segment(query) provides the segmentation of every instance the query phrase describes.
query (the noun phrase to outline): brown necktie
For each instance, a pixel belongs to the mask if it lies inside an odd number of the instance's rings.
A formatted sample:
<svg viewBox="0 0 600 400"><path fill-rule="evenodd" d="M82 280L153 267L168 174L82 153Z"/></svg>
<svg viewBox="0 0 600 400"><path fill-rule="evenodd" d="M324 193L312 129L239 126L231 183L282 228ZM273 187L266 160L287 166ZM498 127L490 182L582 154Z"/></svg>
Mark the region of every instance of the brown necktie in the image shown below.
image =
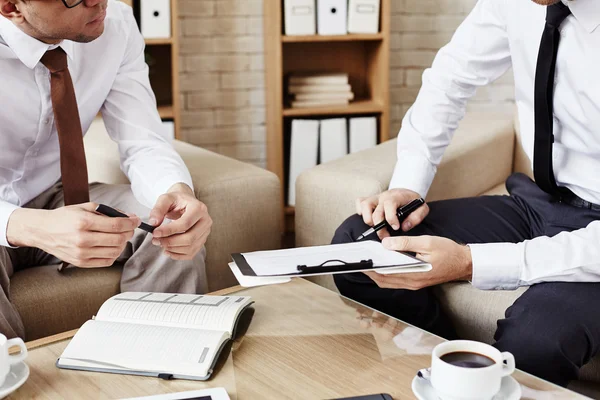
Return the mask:
<svg viewBox="0 0 600 400"><path fill-rule="evenodd" d="M42 64L48 68L51 74L51 96L59 142L61 171L65 205L71 205L89 202L89 193L88 178L82 131L74 87L68 68L66 53L60 47L53 50L47 51L41 60Z"/></svg>
<svg viewBox="0 0 600 400"><path fill-rule="evenodd" d="M60 48L46 52L40 62L48 68L51 74L51 97L59 141L61 172L65 205L71 205L89 202L89 192L87 168L82 131L74 87L68 68L66 53ZM61 271L68 267L68 263L64 262L57 269Z"/></svg>

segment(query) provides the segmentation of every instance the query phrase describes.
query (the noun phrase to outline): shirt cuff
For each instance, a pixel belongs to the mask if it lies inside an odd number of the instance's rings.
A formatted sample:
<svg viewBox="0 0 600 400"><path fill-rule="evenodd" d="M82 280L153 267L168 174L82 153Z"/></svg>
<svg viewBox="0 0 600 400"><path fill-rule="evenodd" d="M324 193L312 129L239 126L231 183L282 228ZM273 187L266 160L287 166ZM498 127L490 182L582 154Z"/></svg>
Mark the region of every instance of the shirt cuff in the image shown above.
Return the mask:
<svg viewBox="0 0 600 400"><path fill-rule="evenodd" d="M0 246L15 248L8 243L7 234L7 230L8 224L10 217L15 210L21 208L19 207L7 202L0 201Z"/></svg>
<svg viewBox="0 0 600 400"><path fill-rule="evenodd" d="M521 275L524 263L524 252L525 248L524 243L489 243L487 244L469 244L471 252L473 269L472 284L476 287L483 290L512 290L517 288L521 279Z"/></svg>
<svg viewBox="0 0 600 400"><path fill-rule="evenodd" d="M424 198L426 197L436 173L436 169L427 158L418 153L412 152L402 152L398 154L398 158L390 184L388 189L408 189L416 192Z"/></svg>
<svg viewBox="0 0 600 400"><path fill-rule="evenodd" d="M156 182L152 188L150 196L152 200L152 204L151 209L155 204L159 197L164 194L174 185L178 183L183 183L187 185L194 191L194 188L190 174L183 174L181 175L172 175L164 177Z"/></svg>

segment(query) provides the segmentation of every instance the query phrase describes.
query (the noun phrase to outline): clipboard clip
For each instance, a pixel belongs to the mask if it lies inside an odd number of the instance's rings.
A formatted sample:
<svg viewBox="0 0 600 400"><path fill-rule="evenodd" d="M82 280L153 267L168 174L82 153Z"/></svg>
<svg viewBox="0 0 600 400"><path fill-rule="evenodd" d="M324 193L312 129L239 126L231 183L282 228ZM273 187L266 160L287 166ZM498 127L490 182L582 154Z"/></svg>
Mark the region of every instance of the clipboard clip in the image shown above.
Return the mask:
<svg viewBox="0 0 600 400"><path fill-rule="evenodd" d="M316 266L298 265L297 268L298 272L303 273L323 273L346 272L368 269L372 269L374 265L372 259L364 260L354 263L349 263L342 260L337 259L334 259L323 262L322 264ZM326 265L335 262L340 263L336 265Z"/></svg>

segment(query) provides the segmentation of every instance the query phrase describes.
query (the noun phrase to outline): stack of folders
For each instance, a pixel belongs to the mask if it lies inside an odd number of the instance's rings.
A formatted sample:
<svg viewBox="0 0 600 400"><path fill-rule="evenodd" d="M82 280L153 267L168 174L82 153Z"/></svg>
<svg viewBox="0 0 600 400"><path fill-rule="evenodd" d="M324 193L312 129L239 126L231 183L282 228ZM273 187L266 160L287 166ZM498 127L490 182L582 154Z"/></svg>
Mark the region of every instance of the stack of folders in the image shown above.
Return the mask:
<svg viewBox="0 0 600 400"><path fill-rule="evenodd" d="M379 33L380 9L380 0L284 0L285 35L313 35L317 33L321 35L343 35L349 33Z"/></svg>
<svg viewBox="0 0 600 400"><path fill-rule="evenodd" d="M377 146L377 117L358 117L348 119L344 118L317 120L301 120L297 119L292 121L291 132L289 167L288 205L295 206L296 198L295 184L298 177L301 173L321 163L329 162L344 156L349 153L353 153Z"/></svg>
<svg viewBox="0 0 600 400"><path fill-rule="evenodd" d="M341 106L348 105L350 101L354 99L354 94L351 87L348 74L344 73L315 73L311 74L294 74L289 77L288 92L291 98L291 108L298 108L336 106Z"/></svg>

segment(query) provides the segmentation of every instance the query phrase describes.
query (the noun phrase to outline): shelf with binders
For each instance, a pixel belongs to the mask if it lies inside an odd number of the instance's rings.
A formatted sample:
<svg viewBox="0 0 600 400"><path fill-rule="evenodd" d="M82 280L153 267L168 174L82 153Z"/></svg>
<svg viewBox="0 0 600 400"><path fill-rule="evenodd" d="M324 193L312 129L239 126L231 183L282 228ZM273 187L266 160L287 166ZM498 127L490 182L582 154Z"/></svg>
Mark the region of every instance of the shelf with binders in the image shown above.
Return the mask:
<svg viewBox="0 0 600 400"><path fill-rule="evenodd" d="M363 7L367 4L380 4L378 31L360 21L361 26L348 24L348 31L374 32L324 35L315 33L318 29L318 12L323 13L323 5L347 1L339 0L319 2L307 0L276 0L264 2L265 61L267 150L267 168L278 176L282 184L281 200L284 211L286 232L293 232L295 209L289 201L291 124L292 120L376 117L376 142L380 143L389 139L390 98L389 87L391 0L348 0L348 13L357 8L357 1ZM293 20L294 27L286 25L286 17L290 5L310 7L314 3L315 12L312 16L306 13L299 17L304 21ZM322 81L325 75L343 77L343 82ZM326 31L337 33L332 25ZM305 24L316 24L314 30ZM315 138L311 132L311 148ZM309 79L297 78L310 74Z"/></svg>
<svg viewBox="0 0 600 400"><path fill-rule="evenodd" d="M333 161L332 157L341 157L345 155L371 148L382 142L382 113L363 113L361 114L329 114L307 117L285 117L283 125L283 165L284 169L282 182L284 190L284 211L286 216L288 231L293 231L293 217L295 213L295 207L290 202L290 184L294 178L290 170L295 169L291 166L292 152L296 153L296 159L305 167L310 168L329 161ZM298 120L319 121L318 131L299 131L293 134L298 136L292 141L293 122ZM336 131L335 125L326 125L328 121L339 121L345 119L341 131ZM372 124L353 125L352 119L371 120ZM293 143L299 147L292 149ZM321 137L326 134L330 139ZM342 149L335 147L342 145ZM332 145L332 148L325 148ZM341 142L339 138L344 138Z"/></svg>
<svg viewBox="0 0 600 400"><path fill-rule="evenodd" d="M282 35L282 43L303 43L307 42L311 43L316 42L345 42L376 41L380 41L384 39L383 33L378 33L374 34L356 34L334 35Z"/></svg>

